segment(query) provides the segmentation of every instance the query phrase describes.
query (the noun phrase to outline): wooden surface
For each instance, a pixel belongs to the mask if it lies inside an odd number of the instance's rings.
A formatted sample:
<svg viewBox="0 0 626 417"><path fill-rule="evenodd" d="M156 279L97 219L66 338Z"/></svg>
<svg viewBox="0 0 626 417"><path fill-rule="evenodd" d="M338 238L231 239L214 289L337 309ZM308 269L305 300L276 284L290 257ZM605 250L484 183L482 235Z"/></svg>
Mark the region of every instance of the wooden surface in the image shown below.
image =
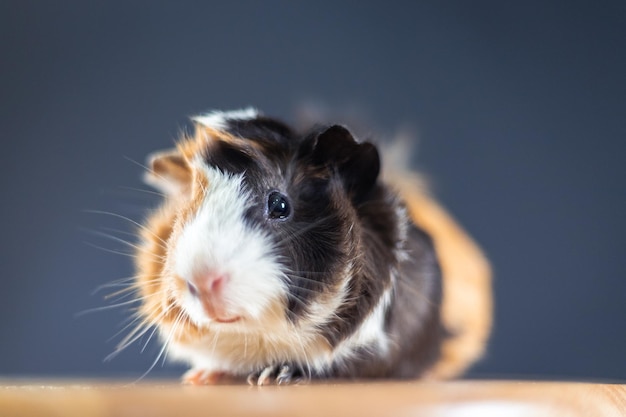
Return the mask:
<svg viewBox="0 0 626 417"><path fill-rule="evenodd" d="M626 415L626 385L572 383L493 381L464 381L440 383L408 382L359 383L256 387L240 386L207 386L203 387L183 386L174 381L150 382L131 384L98 381L0 380L0 416L211 416L348 416L471 416L613 416Z"/></svg>

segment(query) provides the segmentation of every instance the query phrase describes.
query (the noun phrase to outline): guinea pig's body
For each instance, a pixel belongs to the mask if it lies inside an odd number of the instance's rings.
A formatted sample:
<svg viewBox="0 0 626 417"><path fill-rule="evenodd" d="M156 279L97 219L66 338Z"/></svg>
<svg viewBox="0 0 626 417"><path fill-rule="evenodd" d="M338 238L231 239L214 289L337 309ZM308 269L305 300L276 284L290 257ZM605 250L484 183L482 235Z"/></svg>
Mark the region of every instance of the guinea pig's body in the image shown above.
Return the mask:
<svg viewBox="0 0 626 417"><path fill-rule="evenodd" d="M153 155L147 180L166 195L163 206L150 217L142 231L143 242L138 252L138 287L143 301L139 311L144 324L157 325L168 356L189 363L192 368L183 378L190 383L203 384L242 380L255 384L286 383L314 378L447 377L457 375L481 354L489 331L491 306L488 266L479 250L454 222L404 173L388 184L379 178L380 158L373 144L357 142L348 130L341 126L317 127L302 134L275 120L260 116L253 110L198 116L194 136L180 142L176 150Z"/></svg>

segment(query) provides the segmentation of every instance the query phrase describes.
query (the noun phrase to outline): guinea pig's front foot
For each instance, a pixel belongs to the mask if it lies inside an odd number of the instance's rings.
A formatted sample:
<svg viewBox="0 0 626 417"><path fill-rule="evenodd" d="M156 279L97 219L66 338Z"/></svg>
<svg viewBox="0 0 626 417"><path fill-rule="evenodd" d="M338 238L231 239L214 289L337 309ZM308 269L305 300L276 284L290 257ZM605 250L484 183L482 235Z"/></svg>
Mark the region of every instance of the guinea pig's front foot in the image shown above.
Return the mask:
<svg viewBox="0 0 626 417"><path fill-rule="evenodd" d="M182 378L182 383L189 385L211 385L226 384L236 382L237 379L225 372L217 371L212 371L201 369L191 369L184 374Z"/></svg>
<svg viewBox="0 0 626 417"><path fill-rule="evenodd" d="M282 364L280 365L270 365L257 371L250 373L247 378L248 385L264 386L262 385L285 385L302 383L306 381L303 371L298 367L286 364Z"/></svg>

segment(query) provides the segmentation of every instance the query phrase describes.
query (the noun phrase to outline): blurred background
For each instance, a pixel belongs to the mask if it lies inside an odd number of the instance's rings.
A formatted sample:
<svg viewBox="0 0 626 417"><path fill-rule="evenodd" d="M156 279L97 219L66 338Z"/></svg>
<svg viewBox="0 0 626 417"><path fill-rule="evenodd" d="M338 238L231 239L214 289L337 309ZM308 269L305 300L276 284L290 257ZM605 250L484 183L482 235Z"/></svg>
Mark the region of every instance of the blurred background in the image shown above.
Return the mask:
<svg viewBox="0 0 626 417"><path fill-rule="evenodd" d="M96 232L133 231L130 222L88 210L106 211L139 220L158 202L141 182L141 163L149 152L171 146L192 115L211 109L231 109L254 105L268 114L292 121L302 103L315 102L358 113L375 132L389 134L409 126L419 139L414 165L428 175L436 195L481 244L494 264L496 307L495 327L486 357L469 372L470 377L626 380L626 254L626 16L626 2L460 1L388 3L368 1L334 2L243 1L239 2L62 1L1 0L0 5L0 179L1 183L0 320L0 375L115 376L138 377L151 367L160 347L144 338L111 361L102 361L113 349L128 312L123 308L76 315L108 304L98 286L133 274L131 258L113 253L129 250L120 243L100 237ZM150 376L178 375L182 368L158 362Z"/></svg>

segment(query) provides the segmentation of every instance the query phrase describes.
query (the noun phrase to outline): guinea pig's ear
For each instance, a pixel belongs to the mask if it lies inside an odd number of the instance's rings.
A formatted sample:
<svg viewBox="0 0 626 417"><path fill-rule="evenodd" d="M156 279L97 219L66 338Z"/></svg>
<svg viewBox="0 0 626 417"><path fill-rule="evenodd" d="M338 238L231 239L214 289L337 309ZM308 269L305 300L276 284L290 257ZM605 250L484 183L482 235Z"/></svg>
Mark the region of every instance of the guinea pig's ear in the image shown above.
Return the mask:
<svg viewBox="0 0 626 417"><path fill-rule="evenodd" d="M161 151L150 154L147 159L147 164L149 169L144 176L144 180L147 184L151 185L166 195L179 195L187 192L191 183L191 169L183 156L176 148L171 150Z"/></svg>
<svg viewBox="0 0 626 417"><path fill-rule="evenodd" d="M359 199L373 187L378 177L380 169L380 160L378 152L375 146L368 142L358 143L347 128L339 125L333 125L320 133L314 146L313 155L313 161L319 165L328 164L336 167L343 180L347 191L352 194L353 198Z"/></svg>

